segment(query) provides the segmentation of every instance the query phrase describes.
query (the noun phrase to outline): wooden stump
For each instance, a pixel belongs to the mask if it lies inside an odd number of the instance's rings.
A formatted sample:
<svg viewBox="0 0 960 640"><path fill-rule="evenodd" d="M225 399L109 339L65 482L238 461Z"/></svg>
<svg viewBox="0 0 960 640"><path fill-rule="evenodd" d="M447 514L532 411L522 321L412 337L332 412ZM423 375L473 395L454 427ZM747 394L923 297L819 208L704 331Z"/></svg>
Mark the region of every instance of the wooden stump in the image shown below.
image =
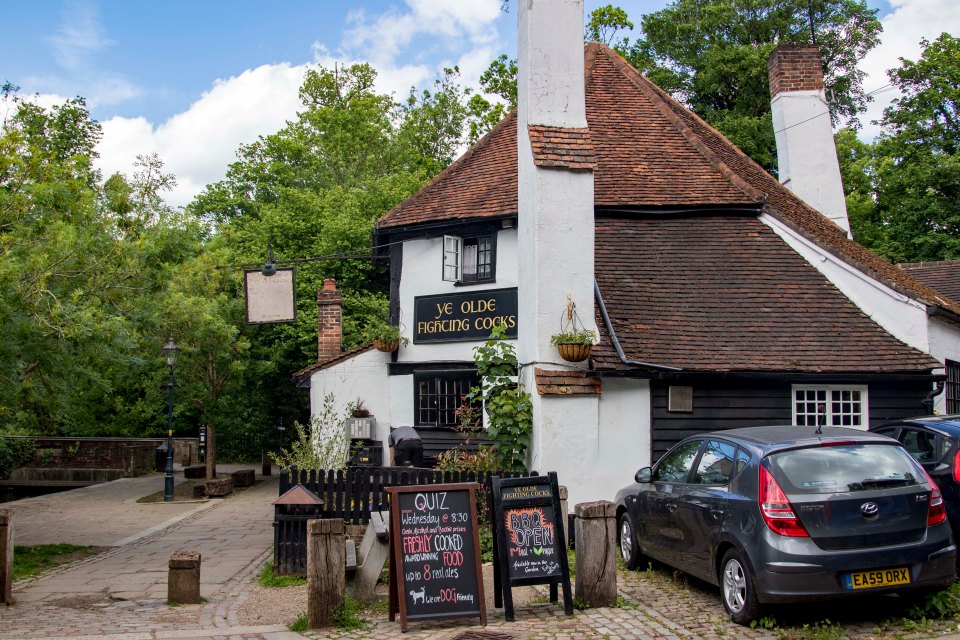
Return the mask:
<svg viewBox="0 0 960 640"><path fill-rule="evenodd" d="M269 456L268 452L263 452L261 459L261 476L272 476L272 461Z"/></svg>
<svg viewBox="0 0 960 640"><path fill-rule="evenodd" d="M197 604L201 603L200 588L200 575L201 557L200 553L191 551L177 551L170 556L168 567L168 604Z"/></svg>
<svg viewBox="0 0 960 640"><path fill-rule="evenodd" d="M192 493L194 499L200 499L206 497L206 489L205 485L201 484L193 486Z"/></svg>
<svg viewBox="0 0 960 640"><path fill-rule="evenodd" d="M584 600L590 607L601 607L615 605L617 596L616 563L616 507L612 502L606 501L587 502L575 505L576 521L575 525L576 557L575 597Z"/></svg>
<svg viewBox="0 0 960 640"><path fill-rule="evenodd" d="M233 481L234 487L249 487L255 484L255 469L243 469L232 472L231 476Z"/></svg>
<svg viewBox="0 0 960 640"><path fill-rule="evenodd" d="M234 482L232 478L220 478L206 481L205 486L206 495L209 497L222 497L228 495L233 492Z"/></svg>
<svg viewBox="0 0 960 640"><path fill-rule="evenodd" d="M344 522L340 519L308 520L307 561L307 598L308 628L328 627L333 625L333 611L343 603L345 583L345 565Z"/></svg>
<svg viewBox="0 0 960 640"><path fill-rule="evenodd" d="M206 477L206 469L205 465L194 465L183 468L184 477L188 479L202 479Z"/></svg>
<svg viewBox="0 0 960 640"><path fill-rule="evenodd" d="M10 509L0 509L0 604L13 604L12 587L13 561L14 540L13 517L14 511Z"/></svg>

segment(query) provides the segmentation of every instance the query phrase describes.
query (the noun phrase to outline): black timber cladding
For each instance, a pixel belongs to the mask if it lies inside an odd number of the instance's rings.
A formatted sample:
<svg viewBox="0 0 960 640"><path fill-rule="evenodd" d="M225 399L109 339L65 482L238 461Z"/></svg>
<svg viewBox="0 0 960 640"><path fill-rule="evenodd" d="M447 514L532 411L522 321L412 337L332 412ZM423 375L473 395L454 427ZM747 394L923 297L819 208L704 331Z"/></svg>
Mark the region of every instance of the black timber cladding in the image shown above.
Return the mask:
<svg viewBox="0 0 960 640"><path fill-rule="evenodd" d="M833 379L814 380L805 378L794 381L762 378L745 379L719 378L712 380L700 378L695 380L651 381L652 407L652 425L651 462L656 461L670 448L687 436L710 431L751 426L792 424L792 385L859 384L846 378L841 381ZM867 381L870 425L875 426L887 421L924 414L923 401L932 388L930 378L920 377L916 380ZM667 411L668 389L672 385L693 386L693 413L672 413Z"/></svg>

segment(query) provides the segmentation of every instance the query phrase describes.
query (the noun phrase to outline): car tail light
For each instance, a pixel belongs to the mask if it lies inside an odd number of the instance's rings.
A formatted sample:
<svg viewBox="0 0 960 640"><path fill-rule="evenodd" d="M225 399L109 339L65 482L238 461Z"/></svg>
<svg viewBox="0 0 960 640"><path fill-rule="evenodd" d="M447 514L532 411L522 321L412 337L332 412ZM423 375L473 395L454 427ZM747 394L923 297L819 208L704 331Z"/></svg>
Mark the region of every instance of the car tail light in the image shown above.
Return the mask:
<svg viewBox="0 0 960 640"><path fill-rule="evenodd" d="M780 535L794 537L809 537L809 534L795 513L792 506L776 480L764 466L759 467L759 504L762 516L768 527L774 532Z"/></svg>
<svg viewBox="0 0 960 640"><path fill-rule="evenodd" d="M928 514L927 527L932 526L946 521L946 511L943 502L941 493L938 486L929 474L924 470L926 477L932 488L928 510Z"/></svg>
<svg viewBox="0 0 960 640"><path fill-rule="evenodd" d="M960 483L960 449L959 447L954 457L953 466L953 477L954 481Z"/></svg>

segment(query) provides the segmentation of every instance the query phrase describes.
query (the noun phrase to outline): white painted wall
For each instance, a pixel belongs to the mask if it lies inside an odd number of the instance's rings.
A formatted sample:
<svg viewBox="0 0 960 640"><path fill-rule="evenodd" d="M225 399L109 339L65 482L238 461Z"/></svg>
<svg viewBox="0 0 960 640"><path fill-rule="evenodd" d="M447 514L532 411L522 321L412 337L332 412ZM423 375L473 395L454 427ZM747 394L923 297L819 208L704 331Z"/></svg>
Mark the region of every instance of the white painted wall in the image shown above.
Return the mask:
<svg viewBox="0 0 960 640"><path fill-rule="evenodd" d="M936 316L931 316L929 320L930 324L930 335L931 355L943 363L947 359L960 363L960 326ZM946 414L946 393L944 392L935 398L934 409L940 415Z"/></svg>
<svg viewBox="0 0 960 640"><path fill-rule="evenodd" d="M443 236L404 242L400 294L401 323L404 335L412 340L414 327L414 297L450 293L465 293L482 290L512 288L517 286L517 229L502 229L497 233L495 282L461 286L442 280ZM427 361L446 360L473 361L473 348L482 342L459 342L435 344L414 344L401 347L398 353L398 361Z"/></svg>
<svg viewBox="0 0 960 640"><path fill-rule="evenodd" d="M831 282L860 309L888 332L903 342L924 352L932 354L928 328L928 318L925 305L897 292L860 271L801 236L770 215L762 214L760 219Z"/></svg>
<svg viewBox="0 0 960 640"><path fill-rule="evenodd" d="M415 426L415 421L413 374L409 375L401 375L389 376L389 392L392 403L392 427L407 426ZM384 436L388 435L389 428Z"/></svg>
<svg viewBox="0 0 960 640"><path fill-rule="evenodd" d="M783 184L810 205L843 229L849 236L850 231L828 105L823 90L806 90L779 93L773 100L771 105L778 157L779 178Z"/></svg>
<svg viewBox="0 0 960 640"><path fill-rule="evenodd" d="M391 355L371 349L327 368L314 372L310 379L310 392L311 414L317 414L322 407L324 398L329 392L335 395L335 407L338 412L343 412L347 404L362 399L366 408L376 417L376 433L372 437L385 443L392 419L391 390L388 383L387 366Z"/></svg>

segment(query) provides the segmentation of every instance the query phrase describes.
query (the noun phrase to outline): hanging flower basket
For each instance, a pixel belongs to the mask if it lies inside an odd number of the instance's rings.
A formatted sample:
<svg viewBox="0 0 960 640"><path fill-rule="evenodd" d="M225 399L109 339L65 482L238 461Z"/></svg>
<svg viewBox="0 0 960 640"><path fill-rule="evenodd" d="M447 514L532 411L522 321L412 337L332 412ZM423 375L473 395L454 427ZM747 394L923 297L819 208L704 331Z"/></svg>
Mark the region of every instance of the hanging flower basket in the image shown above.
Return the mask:
<svg viewBox="0 0 960 640"><path fill-rule="evenodd" d="M559 355L565 360L571 362L581 362L590 357L593 345L589 344L560 343L556 345Z"/></svg>
<svg viewBox="0 0 960 640"><path fill-rule="evenodd" d="M390 353L396 351L399 347L400 342L399 339L395 340L390 340L374 339L373 344L374 348L381 352Z"/></svg>

